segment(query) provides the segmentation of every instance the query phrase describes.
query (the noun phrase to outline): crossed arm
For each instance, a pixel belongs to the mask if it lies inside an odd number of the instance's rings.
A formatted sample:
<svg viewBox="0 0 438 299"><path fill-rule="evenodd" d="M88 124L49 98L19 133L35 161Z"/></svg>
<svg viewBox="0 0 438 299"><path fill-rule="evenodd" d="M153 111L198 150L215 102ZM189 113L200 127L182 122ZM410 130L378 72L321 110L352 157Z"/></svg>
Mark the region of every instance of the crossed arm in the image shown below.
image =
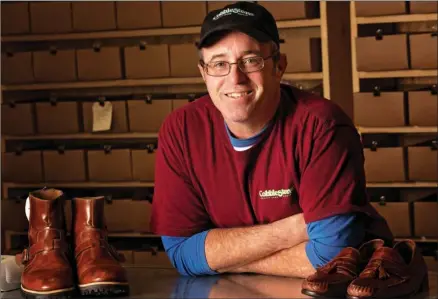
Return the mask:
<svg viewBox="0 0 438 299"><path fill-rule="evenodd" d="M205 243L205 253L207 262L211 269L220 273L229 272L233 273L250 272L274 275L281 275L299 277L306 277L315 271L306 254L305 249L305 245L308 238L306 227L302 214L298 214L269 224L243 228L215 229L211 230L207 235Z"/></svg>
<svg viewBox="0 0 438 299"><path fill-rule="evenodd" d="M333 258L345 247L358 245L363 241L365 230L360 217L353 213L330 217L316 222L305 224L301 213L269 224L242 228L213 229L196 234L191 237L163 237L163 242L170 259L181 274L191 276L249 272L270 275L276 275L302 278L306 277L315 271L315 267L321 266Z"/></svg>

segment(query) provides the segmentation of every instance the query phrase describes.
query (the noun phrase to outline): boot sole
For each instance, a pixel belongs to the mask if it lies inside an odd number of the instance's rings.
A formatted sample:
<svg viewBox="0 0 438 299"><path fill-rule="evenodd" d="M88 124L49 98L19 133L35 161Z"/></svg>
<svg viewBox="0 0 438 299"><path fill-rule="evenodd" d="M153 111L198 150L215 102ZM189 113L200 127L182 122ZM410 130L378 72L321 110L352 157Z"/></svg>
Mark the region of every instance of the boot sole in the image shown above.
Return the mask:
<svg viewBox="0 0 438 299"><path fill-rule="evenodd" d="M29 299L68 299L73 297L76 295L76 291L74 287L69 288L50 291L34 291L27 289L22 286L21 286L20 290L24 298Z"/></svg>
<svg viewBox="0 0 438 299"><path fill-rule="evenodd" d="M78 286L80 294L83 296L123 296L129 294L129 284L127 283L113 282L115 283L107 282L101 282L97 283L92 283Z"/></svg>
<svg viewBox="0 0 438 299"><path fill-rule="evenodd" d="M302 289L301 293L308 296L316 298L322 298L326 299L335 298L345 298L345 294L344 294L340 296L335 296L328 294L321 294L313 291L305 290L307 289Z"/></svg>

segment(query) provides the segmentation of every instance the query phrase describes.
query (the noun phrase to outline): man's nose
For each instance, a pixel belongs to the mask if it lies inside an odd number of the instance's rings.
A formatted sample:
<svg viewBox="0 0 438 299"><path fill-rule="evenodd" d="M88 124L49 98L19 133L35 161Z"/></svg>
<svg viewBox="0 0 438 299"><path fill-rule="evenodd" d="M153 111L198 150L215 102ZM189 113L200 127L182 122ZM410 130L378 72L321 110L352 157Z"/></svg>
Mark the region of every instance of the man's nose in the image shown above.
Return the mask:
<svg viewBox="0 0 438 299"><path fill-rule="evenodd" d="M245 73L241 71L237 64L233 64L229 66L231 67L230 72L227 77L229 78L226 78L234 84L240 84L244 83L248 81L248 77Z"/></svg>

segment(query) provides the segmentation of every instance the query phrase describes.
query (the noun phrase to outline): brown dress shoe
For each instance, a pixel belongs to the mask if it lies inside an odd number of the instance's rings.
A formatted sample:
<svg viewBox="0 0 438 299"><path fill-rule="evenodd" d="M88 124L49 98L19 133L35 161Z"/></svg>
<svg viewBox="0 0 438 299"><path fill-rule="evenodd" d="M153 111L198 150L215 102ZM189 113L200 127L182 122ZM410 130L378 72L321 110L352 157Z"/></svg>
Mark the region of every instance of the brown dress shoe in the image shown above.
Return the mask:
<svg viewBox="0 0 438 299"><path fill-rule="evenodd" d="M385 247L376 250L366 267L357 279L352 282L348 288L347 292L350 299L376 298L404 298L428 291L428 276L427 267L423 258L415 243L411 240L407 240L396 243L393 248Z"/></svg>
<svg viewBox="0 0 438 299"><path fill-rule="evenodd" d="M382 247L385 241L378 239L364 243L358 250L351 247L344 248L334 259L322 267L318 268L316 272L303 281L302 288L302 293L309 296L316 297L336 297L345 298L348 286L360 273L365 266L376 249Z"/></svg>
<svg viewBox="0 0 438 299"><path fill-rule="evenodd" d="M108 242L107 233L104 216L104 197L92 197L88 198L73 198L73 219L75 250L75 255L79 290L82 295L123 295L129 293L129 287L125 269L121 266L120 262L122 258Z"/></svg>
<svg viewBox="0 0 438 299"><path fill-rule="evenodd" d="M30 208L28 237L29 243L29 247L22 252L21 261L25 266L21 279L21 290L25 297L36 298L67 298L73 295L75 289L74 274L72 267L70 251L66 240L64 210L64 202L62 198L63 193L59 190L51 189L44 189L29 193Z"/></svg>

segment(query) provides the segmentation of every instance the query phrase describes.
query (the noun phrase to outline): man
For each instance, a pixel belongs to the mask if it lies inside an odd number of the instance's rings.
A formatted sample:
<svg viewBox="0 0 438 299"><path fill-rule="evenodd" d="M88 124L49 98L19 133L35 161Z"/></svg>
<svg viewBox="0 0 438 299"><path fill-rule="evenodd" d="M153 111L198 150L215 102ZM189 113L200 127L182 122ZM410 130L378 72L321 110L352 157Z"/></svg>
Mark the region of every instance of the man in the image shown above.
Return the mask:
<svg viewBox="0 0 438 299"><path fill-rule="evenodd" d="M159 144L156 160L156 180L151 224L154 232L161 236L169 258L181 274L193 276L248 272L299 277L306 277L330 260L346 246L358 246L366 239L379 237L391 240L392 236L385 222L367 202L361 141L351 121L338 106L327 100L280 83L287 64L286 56L280 52L280 39L274 18L263 6L247 2L239 2L208 14L204 21L198 46L200 57L199 68L208 90L208 94L176 111L165 120L159 132Z"/></svg>

